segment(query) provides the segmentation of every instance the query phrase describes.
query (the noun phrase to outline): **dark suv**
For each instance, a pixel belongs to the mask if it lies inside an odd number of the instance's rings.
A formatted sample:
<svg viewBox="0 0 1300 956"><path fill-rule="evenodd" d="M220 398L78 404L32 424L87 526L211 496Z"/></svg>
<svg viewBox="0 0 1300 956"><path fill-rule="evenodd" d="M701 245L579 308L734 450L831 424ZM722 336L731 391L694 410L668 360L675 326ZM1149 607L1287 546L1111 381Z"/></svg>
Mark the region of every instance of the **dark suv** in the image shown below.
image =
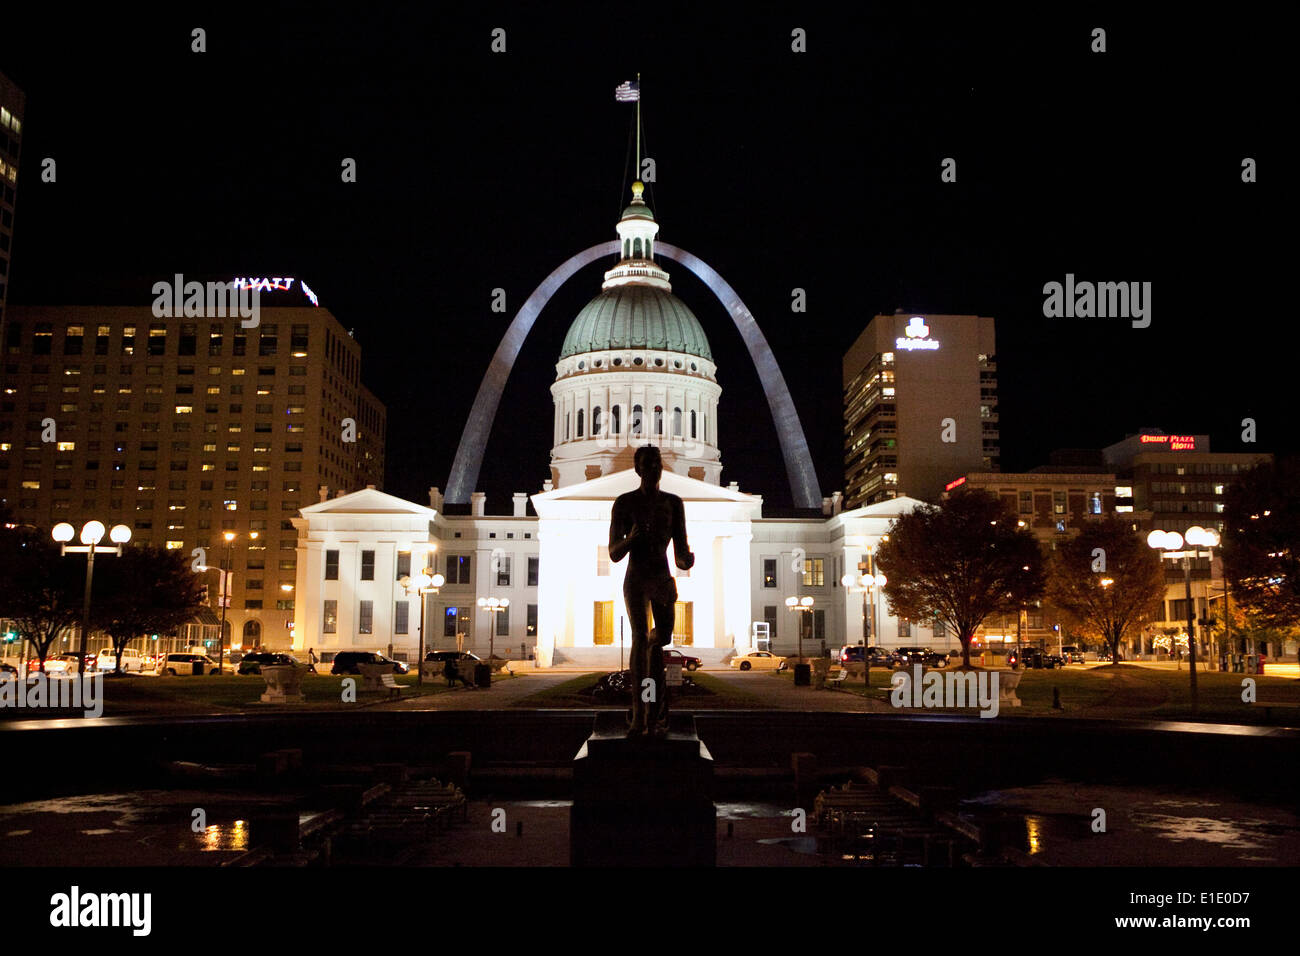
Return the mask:
<svg viewBox="0 0 1300 956"><path fill-rule="evenodd" d="M426 652L425 662L444 663L449 660L459 663L467 662L471 664L479 662L481 658L470 652L464 652L452 650L441 650Z"/></svg>
<svg viewBox="0 0 1300 956"><path fill-rule="evenodd" d="M407 674L409 669L406 664L391 660L381 653L373 652L341 651L334 656L330 674L360 674L359 664L384 664L391 665L395 674Z"/></svg>
<svg viewBox="0 0 1300 956"><path fill-rule="evenodd" d="M281 653L259 652L244 655L238 664L237 673L242 675L253 674L261 674L262 666L283 665L291 665L299 662L289 654Z"/></svg>
<svg viewBox="0 0 1300 956"><path fill-rule="evenodd" d="M875 646L869 646L867 650L871 666L887 666L892 663L892 653L882 648ZM860 663L863 659L863 645L848 645L841 649L839 660L841 664L854 663Z"/></svg>
<svg viewBox="0 0 1300 956"><path fill-rule="evenodd" d="M931 667L945 667L949 662L949 655L941 652L937 652L927 647L901 647L893 652L893 663L897 666L909 667L917 663Z"/></svg>

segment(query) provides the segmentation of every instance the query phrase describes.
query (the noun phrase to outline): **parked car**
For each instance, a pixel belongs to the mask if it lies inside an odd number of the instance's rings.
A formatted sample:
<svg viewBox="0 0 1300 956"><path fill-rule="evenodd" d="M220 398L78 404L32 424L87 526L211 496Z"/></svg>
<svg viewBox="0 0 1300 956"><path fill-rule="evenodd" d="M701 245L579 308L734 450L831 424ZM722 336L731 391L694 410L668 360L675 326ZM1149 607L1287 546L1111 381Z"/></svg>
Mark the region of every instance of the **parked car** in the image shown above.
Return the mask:
<svg viewBox="0 0 1300 956"><path fill-rule="evenodd" d="M1028 647L1013 648L1008 657L1008 663L1014 667L1018 665L1030 669L1052 669L1065 666L1065 661L1063 657L1053 654L1046 653L1037 647L1027 646Z"/></svg>
<svg viewBox="0 0 1300 956"><path fill-rule="evenodd" d="M878 646L869 646L867 652L871 666L889 666L892 662L893 656L892 652ZM860 663L863 659L863 645L848 645L841 649L839 657L839 664Z"/></svg>
<svg viewBox="0 0 1300 956"><path fill-rule="evenodd" d="M743 655L737 655L730 660L730 666L737 668L742 671L759 670L780 670L786 668L786 659L765 651L754 651Z"/></svg>
<svg viewBox="0 0 1300 956"><path fill-rule="evenodd" d="M78 673L79 669L78 664L78 656L75 652L48 656L45 661L45 673L50 674ZM95 655L86 654L86 673L94 672L97 667L97 659ZM30 658L28 669L29 673L36 673L40 668L39 658Z"/></svg>
<svg viewBox="0 0 1300 956"><path fill-rule="evenodd" d="M123 674L132 672L143 673L145 669L145 657L135 648L124 648L121 655L121 670ZM99 650L97 657L97 663L100 671L111 672L115 670L117 661L114 649L110 646Z"/></svg>
<svg viewBox="0 0 1300 956"><path fill-rule="evenodd" d="M173 653L161 657L155 667L156 673L161 676L188 676L194 674L194 663L200 663L203 673L213 675L220 673L218 662L205 654L185 653Z"/></svg>
<svg viewBox="0 0 1300 956"><path fill-rule="evenodd" d="M1085 660L1084 652L1082 648L1074 645L1064 645L1061 650L1061 655L1066 663L1077 663L1082 664Z"/></svg>
<svg viewBox="0 0 1300 956"><path fill-rule="evenodd" d="M675 660L679 660L684 670L690 671L694 671L698 669L702 666L702 659L685 654L674 648L665 648L663 652L663 658L666 667L669 661Z"/></svg>
<svg viewBox="0 0 1300 956"><path fill-rule="evenodd" d="M948 654L935 651L928 647L900 647L893 652L892 659L893 665L901 667L909 667L917 663L930 667L944 667L948 665L950 659Z"/></svg>
<svg viewBox="0 0 1300 956"><path fill-rule="evenodd" d="M395 661L378 652L352 651L344 651L336 653L331 668L331 674L360 674L359 664L384 664L391 665L395 674L406 674L410 670L405 663Z"/></svg>
<svg viewBox="0 0 1300 956"><path fill-rule="evenodd" d="M425 657L425 662L431 662L444 663L448 660L453 660L459 663L468 661L472 664L483 660L471 652L466 652L450 650L428 651Z"/></svg>
<svg viewBox="0 0 1300 956"><path fill-rule="evenodd" d="M291 655L284 653L259 652L243 655L238 664L236 673L241 674L261 674L262 666L285 665L290 665L299 663L296 658Z"/></svg>

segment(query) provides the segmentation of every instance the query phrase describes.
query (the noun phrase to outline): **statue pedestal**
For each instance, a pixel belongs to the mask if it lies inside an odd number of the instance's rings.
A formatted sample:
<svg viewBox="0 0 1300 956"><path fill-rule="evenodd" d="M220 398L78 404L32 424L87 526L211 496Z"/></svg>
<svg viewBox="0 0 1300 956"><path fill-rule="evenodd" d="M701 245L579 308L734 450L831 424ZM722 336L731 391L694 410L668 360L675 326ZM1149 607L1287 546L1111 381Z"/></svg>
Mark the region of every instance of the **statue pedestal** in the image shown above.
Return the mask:
<svg viewBox="0 0 1300 956"><path fill-rule="evenodd" d="M627 722L622 711L599 713L593 732L574 759L574 802L570 819L571 864L577 866L713 866L716 862L716 813L713 801L713 759L696 734L692 714L670 714L669 734L660 738L626 737Z"/></svg>

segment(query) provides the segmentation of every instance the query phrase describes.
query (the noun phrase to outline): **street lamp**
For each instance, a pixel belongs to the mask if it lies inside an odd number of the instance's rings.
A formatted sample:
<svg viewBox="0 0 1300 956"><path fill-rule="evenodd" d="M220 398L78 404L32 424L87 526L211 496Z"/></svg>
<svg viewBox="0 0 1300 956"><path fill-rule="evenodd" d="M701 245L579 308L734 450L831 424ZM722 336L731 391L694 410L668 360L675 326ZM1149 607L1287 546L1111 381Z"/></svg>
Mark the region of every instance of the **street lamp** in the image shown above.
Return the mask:
<svg viewBox="0 0 1300 956"><path fill-rule="evenodd" d="M439 573L432 573L432 568L426 568L415 576L405 575L398 581L408 595L413 590L417 591L420 597L420 615L418 637L417 670L417 686L422 686L426 595L439 593L440 588L445 584L445 577Z"/></svg>
<svg viewBox="0 0 1300 956"><path fill-rule="evenodd" d="M491 622L489 637L489 667L494 656L494 636L496 628L496 615L506 610L510 603L509 598L492 598L479 597L476 603L482 609L486 609L490 612Z"/></svg>
<svg viewBox="0 0 1300 956"><path fill-rule="evenodd" d="M869 669L870 665L868 645L868 634L879 642L877 603L875 597L876 590L884 587L887 583L886 575L869 573L870 562L859 562L859 574L845 574L841 580L842 585L851 592L860 591L863 597L863 648L864 682L869 688ZM868 620L868 595L870 595L871 616ZM867 628L870 619L870 629Z"/></svg>
<svg viewBox="0 0 1300 956"><path fill-rule="evenodd" d="M75 530L71 524L64 522L57 524L51 531L53 540L61 544L61 556L70 553L86 553L87 565L83 607L83 619L79 642L79 674L84 675L86 664L94 559L96 553L112 553L120 557L123 545L130 541L132 533L130 528L122 524L115 525L108 533L114 547L102 546L98 543L103 540L106 530L105 525L95 519L84 524L80 534L81 547L67 544L74 538Z"/></svg>
<svg viewBox="0 0 1300 956"><path fill-rule="evenodd" d="M804 623L803 614L810 614L813 610L814 599L810 596L799 597L786 597L785 604L791 611L797 613L798 633L799 666L803 665L802 642Z"/></svg>
<svg viewBox="0 0 1300 956"><path fill-rule="evenodd" d="M226 531L222 534L226 544L226 552L219 570L221 574L221 600L222 612L218 645L219 655L217 674L221 674L224 667L224 647L226 632L226 611L230 598L228 583L233 574L232 545L237 536L235 531ZM249 531L250 540L256 540L259 536L259 531Z"/></svg>
<svg viewBox="0 0 1300 956"><path fill-rule="evenodd" d="M1196 635L1190 581L1190 564L1192 557L1199 556L1198 546L1204 546L1211 549L1219 544L1220 538L1216 531L1193 525L1185 534L1155 530L1147 536L1148 547L1165 552L1161 557L1173 559L1181 558L1184 575L1188 638L1191 702L1191 710L1196 713L1198 702L1196 667ZM1183 550L1184 543L1192 545L1194 550Z"/></svg>

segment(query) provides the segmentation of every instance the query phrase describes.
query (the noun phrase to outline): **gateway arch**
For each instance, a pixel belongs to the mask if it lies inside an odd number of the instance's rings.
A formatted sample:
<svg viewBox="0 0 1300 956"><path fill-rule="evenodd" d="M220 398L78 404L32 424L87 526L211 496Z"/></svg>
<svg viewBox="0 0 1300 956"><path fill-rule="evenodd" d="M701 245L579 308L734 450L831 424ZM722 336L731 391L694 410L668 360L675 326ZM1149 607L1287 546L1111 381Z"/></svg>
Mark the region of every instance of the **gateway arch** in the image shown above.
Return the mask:
<svg viewBox="0 0 1300 956"><path fill-rule="evenodd" d="M599 259L621 254L620 241L613 240L590 247L568 259L551 273L527 299L504 334L481 383L459 443L444 499L449 504L468 504L481 469L483 455L508 376L532 326L555 292L577 271ZM791 396L775 357L752 314L732 287L711 267L692 254L673 245L656 240L654 251L688 268L707 285L732 318L743 339L765 392L777 432L795 506L820 510L823 501L804 433Z"/></svg>

